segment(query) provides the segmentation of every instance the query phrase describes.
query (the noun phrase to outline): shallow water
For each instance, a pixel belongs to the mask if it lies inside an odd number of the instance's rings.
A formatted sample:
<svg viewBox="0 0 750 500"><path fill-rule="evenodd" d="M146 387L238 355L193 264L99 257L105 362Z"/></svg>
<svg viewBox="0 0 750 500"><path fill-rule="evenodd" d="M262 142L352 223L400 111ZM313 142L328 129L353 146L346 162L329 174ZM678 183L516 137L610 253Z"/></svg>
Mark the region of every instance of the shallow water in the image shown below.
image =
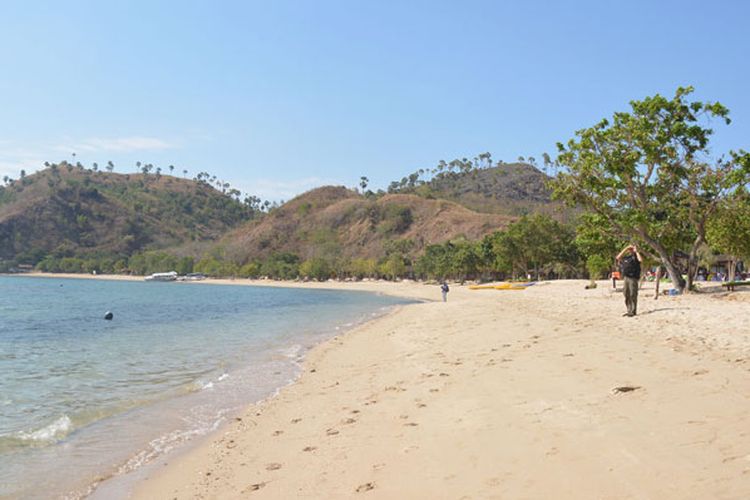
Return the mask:
<svg viewBox="0 0 750 500"><path fill-rule="evenodd" d="M45 498L83 495L96 479L129 472L195 437L212 431L234 411L268 396L297 376L301 356L313 345L404 300L364 293L255 287L8 277L0 277L0 496ZM102 319L107 310L115 313L112 322Z"/></svg>

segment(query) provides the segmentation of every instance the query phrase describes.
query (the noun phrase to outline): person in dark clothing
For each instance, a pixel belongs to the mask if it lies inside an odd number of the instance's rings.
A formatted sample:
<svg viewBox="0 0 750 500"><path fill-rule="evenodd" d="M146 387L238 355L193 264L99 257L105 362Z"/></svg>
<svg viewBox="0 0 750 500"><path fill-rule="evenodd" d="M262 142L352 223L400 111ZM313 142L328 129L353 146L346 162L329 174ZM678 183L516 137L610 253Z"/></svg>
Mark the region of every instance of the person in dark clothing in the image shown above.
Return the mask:
<svg viewBox="0 0 750 500"><path fill-rule="evenodd" d="M447 295L449 291L449 287L446 282L443 282L441 286L441 290L442 294L443 302L447 302Z"/></svg>
<svg viewBox="0 0 750 500"><path fill-rule="evenodd" d="M629 317L636 316L639 283L641 272L641 266L642 258L635 245L628 245L617 255L616 260L620 266L622 277L624 281L624 294L627 311L624 315Z"/></svg>

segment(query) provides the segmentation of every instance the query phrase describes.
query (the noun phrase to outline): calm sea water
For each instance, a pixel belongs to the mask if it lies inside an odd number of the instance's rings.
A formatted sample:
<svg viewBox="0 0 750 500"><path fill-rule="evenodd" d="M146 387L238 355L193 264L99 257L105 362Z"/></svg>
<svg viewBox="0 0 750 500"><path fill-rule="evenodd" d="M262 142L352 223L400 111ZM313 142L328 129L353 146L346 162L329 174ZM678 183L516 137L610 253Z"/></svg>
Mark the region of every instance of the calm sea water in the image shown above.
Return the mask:
<svg viewBox="0 0 750 500"><path fill-rule="evenodd" d="M102 281L0 276L0 497L25 498L75 497L87 493L98 480L131 472L197 436L208 433L240 408L269 396L297 377L301 355L316 343L405 301L366 293L192 284ZM112 322L102 319L106 311L115 313Z"/></svg>

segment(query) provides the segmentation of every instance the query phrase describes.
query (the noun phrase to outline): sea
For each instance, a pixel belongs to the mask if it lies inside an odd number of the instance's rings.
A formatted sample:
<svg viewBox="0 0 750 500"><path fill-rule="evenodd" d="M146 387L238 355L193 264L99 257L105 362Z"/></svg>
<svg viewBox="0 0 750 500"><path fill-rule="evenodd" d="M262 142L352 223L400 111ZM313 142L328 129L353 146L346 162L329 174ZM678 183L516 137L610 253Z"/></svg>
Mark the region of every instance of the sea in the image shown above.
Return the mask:
<svg viewBox="0 0 750 500"><path fill-rule="evenodd" d="M168 283L0 276L0 498L82 498L93 494L113 478L131 477L165 454L176 453L237 415L244 407L270 397L300 375L302 359L311 347L409 301L371 293L250 286L234 286L172 282ZM104 320L105 313L112 312L113 320Z"/></svg>

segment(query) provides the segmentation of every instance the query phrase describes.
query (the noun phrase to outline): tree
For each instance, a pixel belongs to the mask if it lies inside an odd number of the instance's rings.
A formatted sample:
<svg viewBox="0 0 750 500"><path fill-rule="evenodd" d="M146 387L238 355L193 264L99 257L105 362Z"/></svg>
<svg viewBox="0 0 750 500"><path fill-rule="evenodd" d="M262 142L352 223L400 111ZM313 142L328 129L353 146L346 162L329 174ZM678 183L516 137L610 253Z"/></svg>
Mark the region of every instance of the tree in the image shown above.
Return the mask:
<svg viewBox="0 0 750 500"><path fill-rule="evenodd" d="M705 123L712 118L720 118L729 124L728 109L719 103L688 102L687 98L694 88L678 88L672 99L658 95L630 103L631 112L616 112L611 121L604 119L592 127L577 131L576 136L565 145L558 143L559 155L556 161L563 169L553 181L554 196L571 205L583 206L599 216L607 228L623 239L644 242L647 253L656 255L666 269L675 287L682 290L690 286L697 266L697 251L704 242L706 221L720 201L748 180L750 157L746 152L732 153L728 161L719 160L712 165L702 161L709 154L708 145L712 130ZM687 250L688 255L687 282L683 279L677 253Z"/></svg>
<svg viewBox="0 0 750 500"><path fill-rule="evenodd" d="M729 280L734 282L737 259L750 257L750 197L744 192L724 201L718 208L709 221L707 227L707 240L713 249L730 256L729 275Z"/></svg>
<svg viewBox="0 0 750 500"><path fill-rule="evenodd" d="M114 164L111 160L107 162L106 170L111 173L114 169Z"/></svg>
<svg viewBox="0 0 750 500"><path fill-rule="evenodd" d="M366 191L369 181L369 180L366 176L362 176L360 179L360 183L359 184L361 188L363 193Z"/></svg>

